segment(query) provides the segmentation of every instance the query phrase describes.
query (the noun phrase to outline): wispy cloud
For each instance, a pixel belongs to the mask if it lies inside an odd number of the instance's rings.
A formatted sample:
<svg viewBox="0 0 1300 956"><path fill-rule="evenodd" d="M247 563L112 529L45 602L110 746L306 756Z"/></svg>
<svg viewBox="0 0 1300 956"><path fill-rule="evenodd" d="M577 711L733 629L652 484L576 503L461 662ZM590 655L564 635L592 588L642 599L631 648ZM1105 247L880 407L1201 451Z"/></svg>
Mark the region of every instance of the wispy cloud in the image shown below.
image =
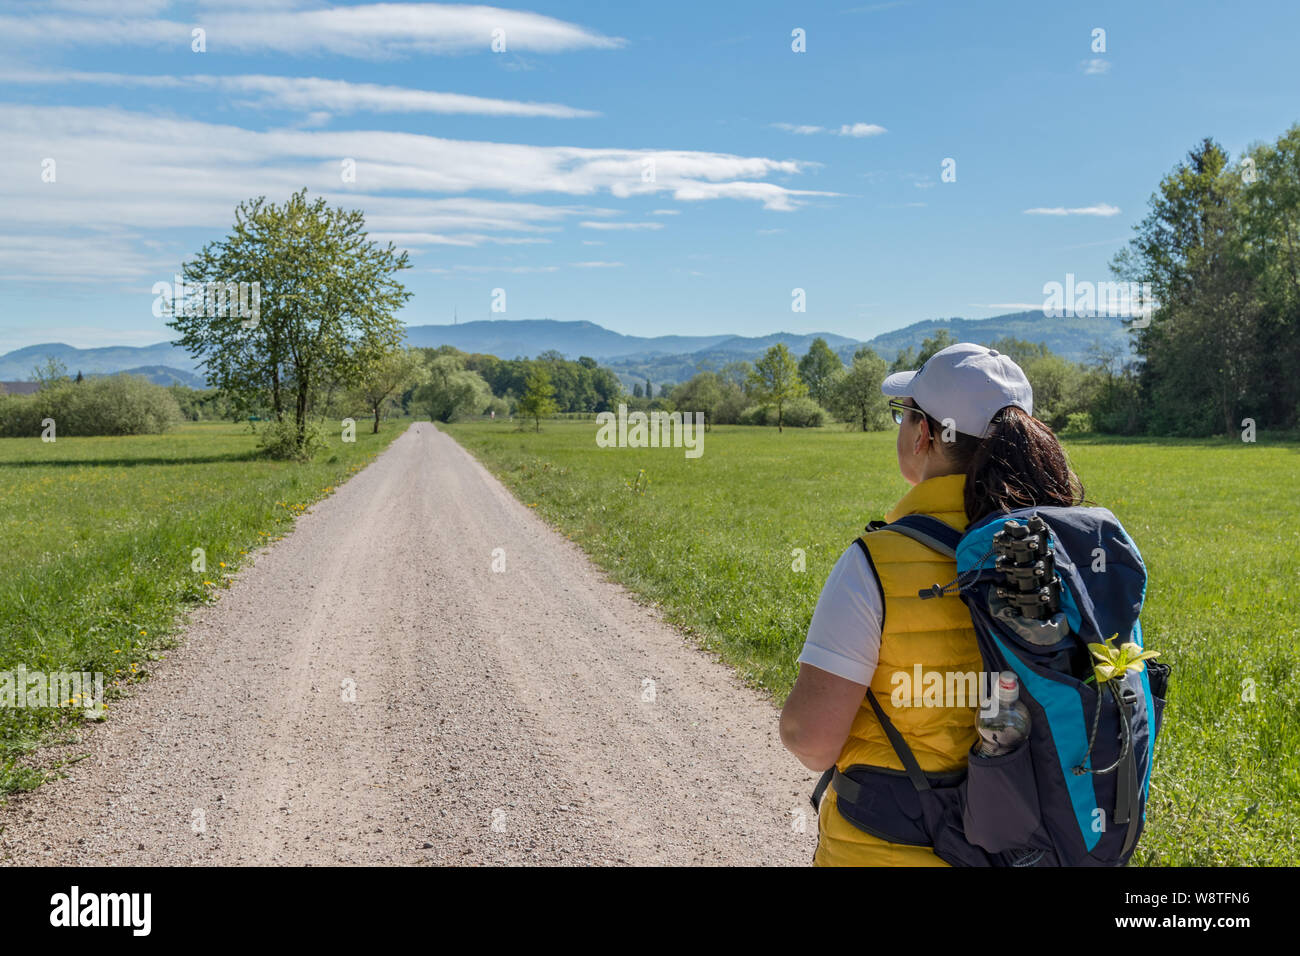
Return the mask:
<svg viewBox="0 0 1300 956"><path fill-rule="evenodd" d="M884 127L874 124L865 123L857 122L859 123L841 125L837 135L859 138L873 136L882 134L887 131Z"/></svg>
<svg viewBox="0 0 1300 956"><path fill-rule="evenodd" d="M983 304L975 303L969 303L968 306L973 308L996 309L1009 309L1019 311L1027 311L1042 310L1044 307L1044 302L1041 301L1033 303L1012 302Z"/></svg>
<svg viewBox="0 0 1300 956"><path fill-rule="evenodd" d="M1108 60L1100 58L1094 58L1082 61L1082 68L1085 75L1099 75L1109 73L1112 63Z"/></svg>
<svg viewBox="0 0 1300 956"><path fill-rule="evenodd" d="M617 49L627 42L621 38L607 36L574 23L535 13L480 5L383 3L303 9L276 9L274 4L264 4L255 9L231 9L229 5L206 9L190 23L149 17L158 7L128 1L126 15L81 17L65 13L43 13L35 15L0 15L0 36L15 45L70 46L155 46L188 49L194 27L205 29L208 50L244 53L276 52L294 55L330 54L375 59L423 54L490 53L494 31L501 31L507 52L554 53L593 49Z"/></svg>
<svg viewBox="0 0 1300 956"><path fill-rule="evenodd" d="M663 228L663 224L655 222L605 222L583 221L578 226L589 229L614 231L618 230L627 231L644 230L658 230Z"/></svg>
<svg viewBox="0 0 1300 956"><path fill-rule="evenodd" d="M0 71L0 81L27 84L79 84L166 89L211 89L231 94L252 96L236 105L261 109L326 111L330 114L348 114L357 112L463 114L493 116L572 118L599 117L599 112L558 104L527 102L312 77L293 77L262 75L213 76L209 75L172 76L70 71L60 72Z"/></svg>
<svg viewBox="0 0 1300 956"><path fill-rule="evenodd" d="M623 267L625 263L619 262L595 261L587 261L583 262L578 262L570 263L571 266L579 268L610 268Z"/></svg>
<svg viewBox="0 0 1300 956"><path fill-rule="evenodd" d="M849 124L842 124L838 129L816 125L808 125L777 122L769 125L775 128L798 135L813 135L825 133L856 138L860 138L879 135L888 131L880 125L861 122Z"/></svg>
<svg viewBox="0 0 1300 956"><path fill-rule="evenodd" d="M1067 216L1078 215L1104 217L1111 217L1121 212L1120 208L1104 203L1086 207L1037 207L1024 210L1024 214L1035 215Z"/></svg>
<svg viewBox="0 0 1300 956"><path fill-rule="evenodd" d="M800 125L780 122L770 124L772 127L786 131L798 135L811 135L821 133L826 131L825 127L813 125Z"/></svg>

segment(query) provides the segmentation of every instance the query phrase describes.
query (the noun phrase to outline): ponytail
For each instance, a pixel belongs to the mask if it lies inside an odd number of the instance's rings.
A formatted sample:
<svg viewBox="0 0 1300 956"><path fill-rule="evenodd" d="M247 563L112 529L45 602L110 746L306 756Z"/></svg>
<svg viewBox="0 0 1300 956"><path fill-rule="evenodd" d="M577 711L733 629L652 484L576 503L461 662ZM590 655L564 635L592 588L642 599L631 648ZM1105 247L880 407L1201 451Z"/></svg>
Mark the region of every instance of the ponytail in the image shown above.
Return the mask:
<svg viewBox="0 0 1300 956"><path fill-rule="evenodd" d="M1084 488L1070 467L1064 451L1050 427L1016 406L1007 406L993 417L988 435L983 439L957 432L956 441L944 444L944 451L959 470L965 473L964 506L968 522L973 523L989 514L1036 506L1071 506L1084 503ZM930 419L931 435L940 435L938 423Z"/></svg>

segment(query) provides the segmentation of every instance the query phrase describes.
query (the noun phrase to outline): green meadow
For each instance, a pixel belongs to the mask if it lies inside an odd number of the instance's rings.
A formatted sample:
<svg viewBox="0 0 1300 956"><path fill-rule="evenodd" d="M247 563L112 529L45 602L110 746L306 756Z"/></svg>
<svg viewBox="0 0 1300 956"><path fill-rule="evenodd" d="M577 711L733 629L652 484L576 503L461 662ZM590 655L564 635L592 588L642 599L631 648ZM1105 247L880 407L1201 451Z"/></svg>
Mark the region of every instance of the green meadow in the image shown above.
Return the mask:
<svg viewBox="0 0 1300 956"><path fill-rule="evenodd" d="M244 424L190 423L160 435L125 437L61 437L49 444L37 438L0 438L0 670L103 672L110 720L114 698L147 674L150 662L174 642L185 608L213 601L256 550L284 534L297 515L371 461L408 423L390 420L377 436L361 421L353 443L333 434L330 447L307 465L258 458L255 437ZM56 739L83 716L78 709L0 708L0 793L39 785L45 774L18 759L41 742ZM203 549L205 570L195 570L195 548Z"/></svg>
<svg viewBox="0 0 1300 956"><path fill-rule="evenodd" d="M1300 509L1295 505L1300 445L1271 441L1077 439L1066 445L1091 501L1109 507L1125 525L1149 568L1148 596L1142 618L1146 644L1172 666L1169 700L1159 741L1144 835L1132 862L1136 865L1293 865L1300 852L1300 613L1294 593L1300 573ZM536 434L499 421L441 425L498 476L520 500L583 547L596 563L780 703L793 685L797 658L819 591L833 563L869 520L880 517L907 490L894 462L894 431L862 434L832 429L786 430L717 426L705 435L703 456L687 460L682 449L598 448L595 422L552 422Z"/></svg>

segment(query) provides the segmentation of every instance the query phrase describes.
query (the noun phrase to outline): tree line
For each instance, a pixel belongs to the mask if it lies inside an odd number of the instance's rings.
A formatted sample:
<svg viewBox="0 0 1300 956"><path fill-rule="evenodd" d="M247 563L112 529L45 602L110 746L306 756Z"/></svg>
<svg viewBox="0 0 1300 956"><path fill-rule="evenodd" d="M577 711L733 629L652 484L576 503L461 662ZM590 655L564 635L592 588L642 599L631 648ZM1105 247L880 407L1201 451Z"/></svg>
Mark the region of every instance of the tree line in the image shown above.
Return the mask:
<svg viewBox="0 0 1300 956"><path fill-rule="evenodd" d="M1234 164L1224 149L1206 137L1161 180L1130 243L1116 256L1111 268L1121 279L1150 282L1157 305L1146 328L1136 329L1135 357L1113 369L1101 419L1117 431L1171 435L1237 434L1247 418L1262 428L1294 429L1300 416L1300 123L1272 142L1251 147Z"/></svg>

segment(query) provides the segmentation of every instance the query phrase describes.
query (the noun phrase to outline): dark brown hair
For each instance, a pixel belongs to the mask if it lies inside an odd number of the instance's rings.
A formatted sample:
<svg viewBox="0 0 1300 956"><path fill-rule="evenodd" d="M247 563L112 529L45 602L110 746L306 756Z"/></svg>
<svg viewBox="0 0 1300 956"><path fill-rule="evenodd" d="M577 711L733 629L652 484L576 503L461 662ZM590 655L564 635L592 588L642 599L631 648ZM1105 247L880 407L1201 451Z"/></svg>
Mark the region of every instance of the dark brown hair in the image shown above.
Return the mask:
<svg viewBox="0 0 1300 956"><path fill-rule="evenodd" d="M1071 469L1064 451L1051 428L1016 406L1007 406L994 415L988 437L980 438L955 431L955 441L941 442L944 453L965 475L964 506L968 521L973 523L992 513L1034 506L1072 506L1084 503L1084 490L1081 482ZM925 412L933 440L940 440L944 427Z"/></svg>

